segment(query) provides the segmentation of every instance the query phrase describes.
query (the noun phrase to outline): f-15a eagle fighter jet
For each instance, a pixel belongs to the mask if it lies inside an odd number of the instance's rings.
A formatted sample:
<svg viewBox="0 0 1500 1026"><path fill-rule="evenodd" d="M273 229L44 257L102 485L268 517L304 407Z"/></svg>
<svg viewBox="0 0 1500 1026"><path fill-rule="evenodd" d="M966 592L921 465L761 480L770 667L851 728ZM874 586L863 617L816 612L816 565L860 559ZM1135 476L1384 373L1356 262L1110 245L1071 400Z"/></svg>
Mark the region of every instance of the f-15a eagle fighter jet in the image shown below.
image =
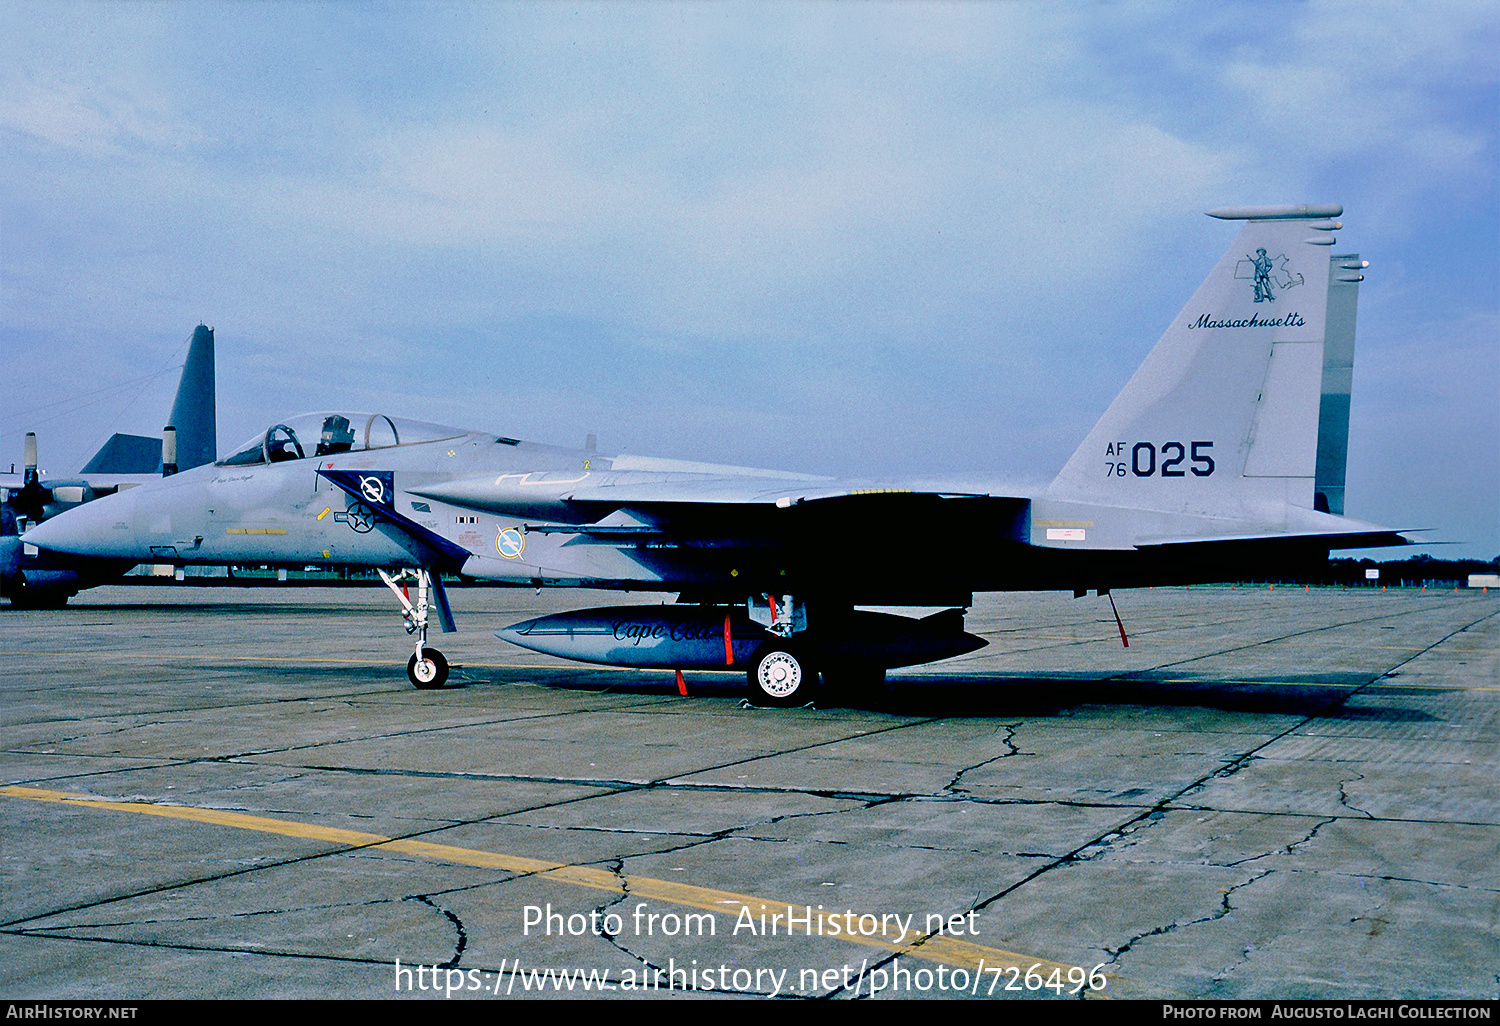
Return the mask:
<svg viewBox="0 0 1500 1026"><path fill-rule="evenodd" d="M1057 477L1040 492L915 489L766 470L562 448L378 414L324 413L278 421L218 462L93 502L31 529L25 540L56 552L161 563L343 565L377 568L395 593L416 640L407 671L416 687L442 686L448 664L428 642L429 622L454 630L442 575L544 586L675 592L674 604L596 608L538 618L496 632L519 646L584 661L639 667L744 669L760 703L804 703L819 672L833 686L871 686L889 669L961 654L985 644L962 627L976 591L1070 589L1076 594L1147 585L1224 581L1304 566L1334 549L1407 544L1401 534L1341 515L1357 288L1366 264L1353 255L1331 255L1341 206L1221 208L1209 216L1243 222L1239 235ZM893 605L943 608L921 620L859 608ZM903 544L891 545L891 525L903 525Z"/></svg>

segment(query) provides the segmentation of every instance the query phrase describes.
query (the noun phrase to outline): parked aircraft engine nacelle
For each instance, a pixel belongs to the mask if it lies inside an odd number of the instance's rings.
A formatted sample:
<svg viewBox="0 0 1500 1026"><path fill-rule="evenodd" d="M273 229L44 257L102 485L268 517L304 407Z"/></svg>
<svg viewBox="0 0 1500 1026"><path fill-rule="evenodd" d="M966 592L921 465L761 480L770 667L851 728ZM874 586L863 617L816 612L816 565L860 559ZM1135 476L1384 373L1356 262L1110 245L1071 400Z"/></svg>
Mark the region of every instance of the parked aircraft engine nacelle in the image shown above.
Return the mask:
<svg viewBox="0 0 1500 1026"><path fill-rule="evenodd" d="M4 583L20 573L23 554L23 544L15 531L14 519L10 514L9 507L0 507L0 587L4 587ZM4 530L6 518L10 520L10 531Z"/></svg>

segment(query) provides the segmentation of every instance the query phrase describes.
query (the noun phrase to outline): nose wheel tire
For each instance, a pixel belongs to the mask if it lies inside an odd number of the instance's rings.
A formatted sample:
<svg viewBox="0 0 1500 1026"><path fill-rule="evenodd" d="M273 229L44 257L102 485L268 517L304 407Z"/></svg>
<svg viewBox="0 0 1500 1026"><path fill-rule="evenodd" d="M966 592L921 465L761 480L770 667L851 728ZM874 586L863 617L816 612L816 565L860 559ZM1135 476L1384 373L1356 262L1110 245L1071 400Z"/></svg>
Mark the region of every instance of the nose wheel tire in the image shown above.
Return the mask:
<svg viewBox="0 0 1500 1026"><path fill-rule="evenodd" d="M446 659L439 651L429 648L424 648L421 653L421 658L415 653L410 657L407 668L410 681L417 689L437 689L443 687L448 677L449 667Z"/></svg>
<svg viewBox="0 0 1500 1026"><path fill-rule="evenodd" d="M748 671L749 684L758 704L777 706L791 706L807 701L811 696L817 673L809 667L801 653L793 647L782 644L768 644L757 653Z"/></svg>

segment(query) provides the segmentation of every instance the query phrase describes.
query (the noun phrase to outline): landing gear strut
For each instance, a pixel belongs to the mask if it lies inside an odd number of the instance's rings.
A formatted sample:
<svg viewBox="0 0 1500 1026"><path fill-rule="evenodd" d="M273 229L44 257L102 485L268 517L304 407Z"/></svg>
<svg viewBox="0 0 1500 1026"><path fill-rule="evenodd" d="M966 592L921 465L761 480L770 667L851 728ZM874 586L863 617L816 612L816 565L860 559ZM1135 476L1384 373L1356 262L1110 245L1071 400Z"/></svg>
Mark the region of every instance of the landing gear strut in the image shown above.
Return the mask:
<svg viewBox="0 0 1500 1026"><path fill-rule="evenodd" d="M435 689L443 687L449 675L448 662L441 652L426 645L430 613L436 613L443 632L454 632L453 619L441 578L424 569L398 571L394 576L383 570L378 571L383 580L401 602L406 632L416 635L415 651L408 661L407 670L410 681L417 689ZM406 582L410 576L416 583L417 597L415 603L410 599Z"/></svg>
<svg viewBox="0 0 1500 1026"><path fill-rule="evenodd" d="M818 671L808 664L804 647L794 640L795 635L806 628L806 607L791 595L777 596L764 593L749 599L747 610L752 620L765 626L774 638L763 643L752 659L747 675L752 694L763 704L775 706L792 706L809 700L816 687Z"/></svg>

